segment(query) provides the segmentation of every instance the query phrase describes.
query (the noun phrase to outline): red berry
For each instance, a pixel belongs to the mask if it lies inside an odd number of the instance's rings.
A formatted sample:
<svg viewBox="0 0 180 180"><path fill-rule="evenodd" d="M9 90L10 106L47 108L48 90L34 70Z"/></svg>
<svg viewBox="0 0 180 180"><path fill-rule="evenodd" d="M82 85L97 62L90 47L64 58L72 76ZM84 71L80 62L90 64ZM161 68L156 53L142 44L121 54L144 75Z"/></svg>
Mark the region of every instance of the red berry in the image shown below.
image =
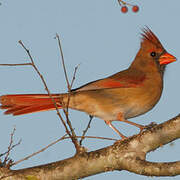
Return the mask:
<svg viewBox="0 0 180 180"><path fill-rule="evenodd" d="M132 7L132 11L136 13L137 12L139 11L139 7L136 5Z"/></svg>
<svg viewBox="0 0 180 180"><path fill-rule="evenodd" d="M127 6L122 6L121 9L122 14L123 13L127 13L128 9Z"/></svg>

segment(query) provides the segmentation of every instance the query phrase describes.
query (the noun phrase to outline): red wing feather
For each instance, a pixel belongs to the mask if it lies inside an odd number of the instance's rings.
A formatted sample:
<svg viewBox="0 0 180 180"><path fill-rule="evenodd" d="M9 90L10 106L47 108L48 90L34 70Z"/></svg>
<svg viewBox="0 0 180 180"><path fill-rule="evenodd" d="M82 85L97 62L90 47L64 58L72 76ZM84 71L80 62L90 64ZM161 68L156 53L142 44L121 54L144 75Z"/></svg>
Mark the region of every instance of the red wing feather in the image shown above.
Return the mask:
<svg viewBox="0 0 180 180"><path fill-rule="evenodd" d="M130 82L126 83L128 82L119 81L111 79L106 79L108 80L105 80L101 82L98 83L100 87L107 88L114 88L129 87L134 87L137 85L131 82Z"/></svg>
<svg viewBox="0 0 180 180"><path fill-rule="evenodd" d="M77 89L74 90L76 91L93 90L99 89L114 88L121 88L138 87L136 86L142 85L145 79L145 75L143 74L137 76L138 73L136 73L136 75L129 73L131 72L126 71L124 74L118 73L110 77L103 79L92 82L85 85Z"/></svg>

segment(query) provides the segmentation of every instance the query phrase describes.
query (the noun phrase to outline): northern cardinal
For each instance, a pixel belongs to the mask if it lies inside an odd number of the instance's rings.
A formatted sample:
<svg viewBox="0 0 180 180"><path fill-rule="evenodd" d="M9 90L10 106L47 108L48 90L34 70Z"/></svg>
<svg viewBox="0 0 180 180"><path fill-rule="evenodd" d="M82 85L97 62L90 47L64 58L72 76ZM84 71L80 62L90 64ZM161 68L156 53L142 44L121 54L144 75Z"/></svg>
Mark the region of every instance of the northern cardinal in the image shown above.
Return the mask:
<svg viewBox="0 0 180 180"><path fill-rule="evenodd" d="M112 125L112 121L122 121L136 126L142 130L145 126L126 120L143 114L152 109L159 100L163 89L163 77L166 65L177 60L175 57L167 52L153 32L148 27L143 30L140 49L137 54L134 60L128 69L122 71L108 77L88 83L78 88L71 91L70 94L69 108L85 112L90 115L103 119L107 125L108 125L123 138L127 138L122 134ZM5 114L21 115L31 113L50 110L54 110L55 106L51 98L46 94L16 94L14 95L4 95L0 97L1 109L6 109ZM69 95L67 93L63 94L51 94L57 104L58 109L64 107L67 103Z"/></svg>

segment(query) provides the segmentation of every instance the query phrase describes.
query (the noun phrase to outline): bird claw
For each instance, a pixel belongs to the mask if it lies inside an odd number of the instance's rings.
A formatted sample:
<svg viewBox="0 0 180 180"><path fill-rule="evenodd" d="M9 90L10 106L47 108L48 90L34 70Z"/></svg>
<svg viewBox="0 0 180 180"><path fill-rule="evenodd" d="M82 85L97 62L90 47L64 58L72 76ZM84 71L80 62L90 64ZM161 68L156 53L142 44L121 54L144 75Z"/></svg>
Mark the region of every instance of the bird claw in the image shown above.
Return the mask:
<svg viewBox="0 0 180 180"><path fill-rule="evenodd" d="M154 122L151 122L150 124L146 126L147 131L148 130L156 126L158 124Z"/></svg>
<svg viewBox="0 0 180 180"><path fill-rule="evenodd" d="M141 128L140 129L140 133L141 133L145 130L149 130L158 124L154 122L149 123L151 124L146 125Z"/></svg>
<svg viewBox="0 0 180 180"><path fill-rule="evenodd" d="M114 142L114 144L116 144L120 143L129 138L129 137L124 136L124 137Z"/></svg>

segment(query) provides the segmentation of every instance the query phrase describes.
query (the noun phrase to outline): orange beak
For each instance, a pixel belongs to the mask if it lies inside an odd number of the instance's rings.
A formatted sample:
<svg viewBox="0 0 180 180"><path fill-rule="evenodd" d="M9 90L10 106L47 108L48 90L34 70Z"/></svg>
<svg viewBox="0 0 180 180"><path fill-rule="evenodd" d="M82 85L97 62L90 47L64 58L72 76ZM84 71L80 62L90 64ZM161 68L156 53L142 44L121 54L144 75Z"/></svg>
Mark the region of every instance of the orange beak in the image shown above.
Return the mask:
<svg viewBox="0 0 180 180"><path fill-rule="evenodd" d="M160 65L163 65L171 63L177 60L176 59L173 55L172 55L166 52L166 53L160 56L159 61Z"/></svg>

